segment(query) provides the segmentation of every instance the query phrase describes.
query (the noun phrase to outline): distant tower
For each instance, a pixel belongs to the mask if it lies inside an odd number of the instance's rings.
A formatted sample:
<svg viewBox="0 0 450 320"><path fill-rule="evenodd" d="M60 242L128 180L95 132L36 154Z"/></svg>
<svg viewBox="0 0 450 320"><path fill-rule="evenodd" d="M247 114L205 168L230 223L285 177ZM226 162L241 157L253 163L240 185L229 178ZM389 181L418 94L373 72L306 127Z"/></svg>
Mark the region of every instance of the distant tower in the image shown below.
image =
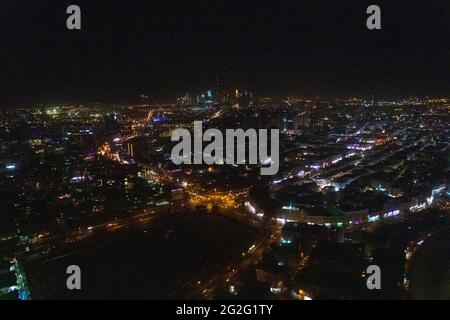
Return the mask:
<svg viewBox="0 0 450 320"><path fill-rule="evenodd" d="M336 233L337 238L337 242L340 243L344 243L345 241L345 236L343 228L339 228L337 231L337 235Z"/></svg>
<svg viewBox="0 0 450 320"><path fill-rule="evenodd" d="M219 75L217 75L216 80L216 100L219 101L220 101L221 95L220 80Z"/></svg>
<svg viewBox="0 0 450 320"><path fill-rule="evenodd" d="M238 96L237 98L239 106L239 108L244 108L249 107L250 102L250 98L246 91L245 90L245 94L237 95Z"/></svg>

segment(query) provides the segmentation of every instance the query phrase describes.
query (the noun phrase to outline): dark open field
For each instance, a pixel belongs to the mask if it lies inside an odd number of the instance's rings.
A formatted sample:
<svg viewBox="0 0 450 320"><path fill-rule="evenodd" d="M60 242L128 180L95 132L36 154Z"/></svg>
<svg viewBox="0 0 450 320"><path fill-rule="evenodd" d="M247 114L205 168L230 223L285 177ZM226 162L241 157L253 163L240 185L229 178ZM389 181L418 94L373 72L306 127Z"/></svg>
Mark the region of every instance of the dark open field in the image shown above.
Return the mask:
<svg viewBox="0 0 450 320"><path fill-rule="evenodd" d="M219 215L174 214L154 221L147 229L128 230L119 234L111 234L98 241L98 245L81 250L74 254L43 258L28 262L26 269L32 299L164 299L177 288L196 276L215 272L232 256L240 254L241 250L254 240L257 231ZM82 274L82 290L69 291L66 287L66 267L72 264L80 266Z"/></svg>

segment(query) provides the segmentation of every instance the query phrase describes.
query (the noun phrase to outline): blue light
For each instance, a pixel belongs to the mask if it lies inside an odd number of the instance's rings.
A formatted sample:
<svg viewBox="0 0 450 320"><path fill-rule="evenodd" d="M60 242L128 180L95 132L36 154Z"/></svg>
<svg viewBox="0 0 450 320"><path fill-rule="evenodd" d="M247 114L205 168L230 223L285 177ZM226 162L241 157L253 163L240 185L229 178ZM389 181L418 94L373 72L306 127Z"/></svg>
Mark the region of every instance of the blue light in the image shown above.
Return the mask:
<svg viewBox="0 0 450 320"><path fill-rule="evenodd" d="M159 115L157 115L152 117L153 122L159 122L166 121L169 119L163 114Z"/></svg>

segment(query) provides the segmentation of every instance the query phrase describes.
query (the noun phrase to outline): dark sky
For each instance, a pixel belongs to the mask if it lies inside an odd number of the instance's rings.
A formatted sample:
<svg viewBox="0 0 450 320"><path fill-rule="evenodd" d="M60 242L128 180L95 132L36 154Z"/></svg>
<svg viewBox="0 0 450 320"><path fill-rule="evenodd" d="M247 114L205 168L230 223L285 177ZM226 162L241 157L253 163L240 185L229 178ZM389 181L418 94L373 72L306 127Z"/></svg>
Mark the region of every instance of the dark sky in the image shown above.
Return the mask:
<svg viewBox="0 0 450 320"><path fill-rule="evenodd" d="M149 95L153 100L164 101L186 92L214 86L217 73L224 88L247 88L259 95L339 96L344 97L351 95L389 97L450 95L450 0L406 1L402 0L382 1L375 0L335 1L287 1L283 0L265 1L205 1L94 1L2 0L0 12L0 107L40 103L79 102L133 102L142 93ZM66 7L71 4L78 4L82 11L82 31L70 31L66 29ZM366 29L366 7L371 4L378 4L382 11L382 30L370 31Z"/></svg>

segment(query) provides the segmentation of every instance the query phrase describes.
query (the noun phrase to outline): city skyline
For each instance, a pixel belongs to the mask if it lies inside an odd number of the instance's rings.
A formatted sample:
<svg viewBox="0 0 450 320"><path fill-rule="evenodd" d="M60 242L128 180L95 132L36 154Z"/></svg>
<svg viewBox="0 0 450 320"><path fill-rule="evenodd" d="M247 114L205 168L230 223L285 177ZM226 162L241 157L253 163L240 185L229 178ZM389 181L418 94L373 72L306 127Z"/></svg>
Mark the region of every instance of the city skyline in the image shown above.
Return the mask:
<svg viewBox="0 0 450 320"><path fill-rule="evenodd" d="M167 1L148 4L134 2L125 6L113 0L104 4L81 1L82 30L67 30L66 25L68 2L43 2L7 1L2 11L0 32L2 43L0 107L31 105L35 103L85 103L90 102L131 103L138 102L141 95L148 96L150 101L166 103L187 92L214 87L218 75L223 89L248 88L260 96L350 97L354 96L388 98L416 96L425 97L448 96L450 67L446 54L450 46L445 39L450 25L449 6L445 1L432 1L425 7L410 1L398 2L394 5L381 1L382 30L368 30L365 25L367 17L366 9L370 2L363 1L334 4L287 2L279 3L247 1L236 5L216 0L206 6L199 2L188 4Z"/></svg>

